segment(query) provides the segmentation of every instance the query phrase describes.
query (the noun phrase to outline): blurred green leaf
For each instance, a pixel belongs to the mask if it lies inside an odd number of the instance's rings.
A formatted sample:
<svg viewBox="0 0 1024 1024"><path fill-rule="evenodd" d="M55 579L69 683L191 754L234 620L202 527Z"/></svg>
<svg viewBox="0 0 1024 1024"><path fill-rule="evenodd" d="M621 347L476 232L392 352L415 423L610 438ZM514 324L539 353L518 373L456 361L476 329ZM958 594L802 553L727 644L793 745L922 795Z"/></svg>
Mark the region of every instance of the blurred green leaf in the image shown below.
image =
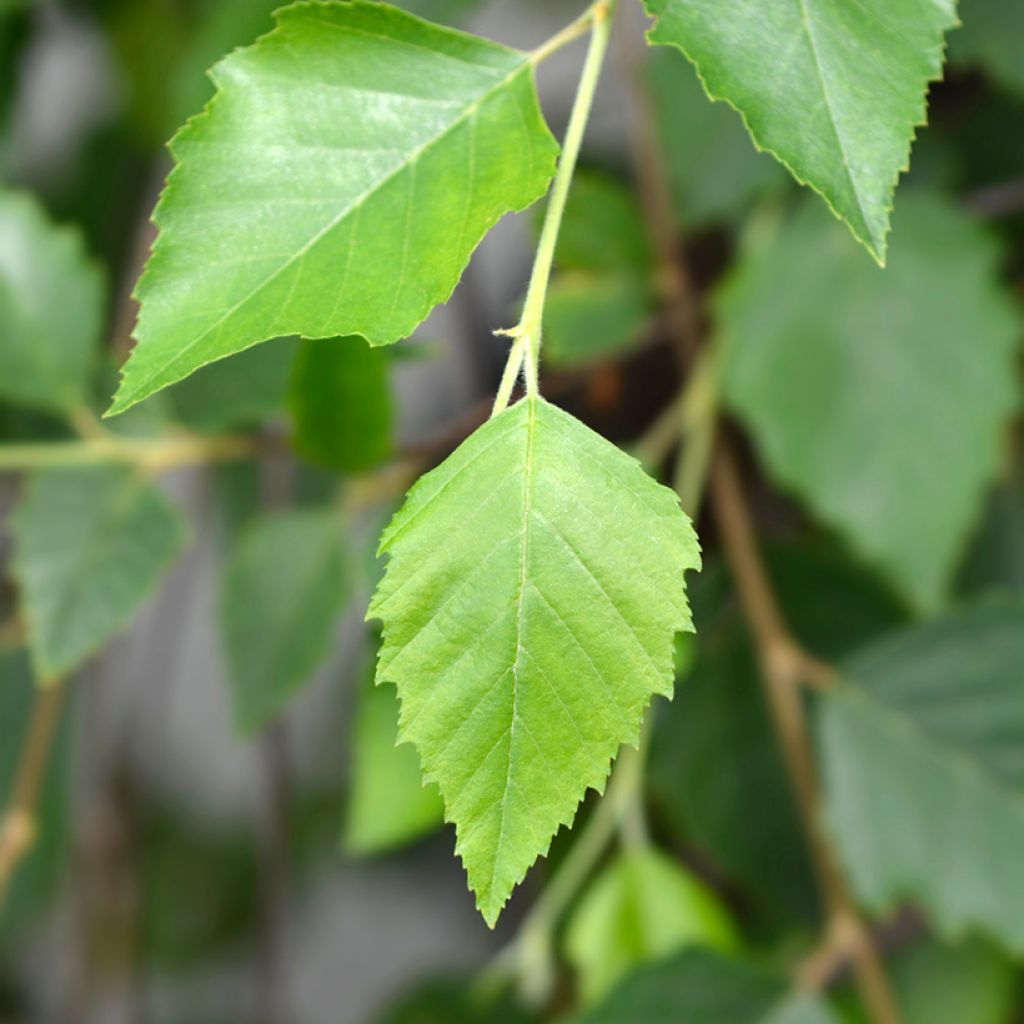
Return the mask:
<svg viewBox="0 0 1024 1024"><path fill-rule="evenodd" d="M960 574L958 588L963 594L978 594L986 591L1004 589L1024 591L1024 480L1016 476L994 488Z"/></svg>
<svg viewBox="0 0 1024 1024"><path fill-rule="evenodd" d="M247 527L232 553L226 571L221 606L221 618L236 724L247 733L267 724L328 657L349 589L340 517L334 509L306 509L267 514Z"/></svg>
<svg viewBox="0 0 1024 1024"><path fill-rule="evenodd" d="M40 683L47 684L77 668L85 658L102 647L139 609L185 544L187 530L176 507L140 473L118 465L43 471L32 475L11 522L15 544L12 568L19 587L33 665Z"/></svg>
<svg viewBox="0 0 1024 1024"><path fill-rule="evenodd" d="M619 355L638 341L652 324L654 313L650 283L645 278L626 274L593 274L585 272L560 273L550 286L544 311L544 358L556 366L574 366Z"/></svg>
<svg viewBox="0 0 1024 1024"><path fill-rule="evenodd" d="M444 980L432 980L421 984L403 996L374 1019L374 1024L530 1024L538 1019L518 1006L507 996L501 996L494 1000L488 1000L475 993L470 983Z"/></svg>
<svg viewBox="0 0 1024 1024"><path fill-rule="evenodd" d="M679 682L673 702L661 708L652 739L649 778L656 804L675 833L696 843L728 877L739 883L758 926L809 924L817 919L818 906L811 868L759 680L759 667L724 565L712 561L691 586L697 636L695 667ZM848 561L824 549L791 545L767 547L766 557L771 579L792 629L807 649L826 659L836 658L883 635L904 619L900 607L880 585Z"/></svg>
<svg viewBox="0 0 1024 1024"><path fill-rule="evenodd" d="M710 103L693 68L681 55L670 50L655 50L648 61L648 74L657 125L676 210L685 229L699 228L711 222L739 217L747 211L756 199L786 184L786 174L777 162L755 149L740 119L723 105Z"/></svg>
<svg viewBox="0 0 1024 1024"><path fill-rule="evenodd" d="M710 96L738 109L757 145L775 155L800 182L812 186L880 263L885 261L892 199L899 174L907 165L915 128L925 121L928 84L942 73L945 32L957 24L955 0L938 0L923 7L917 0L862 0L855 5L769 0L755 6L747 0L645 0L648 12L658 20L649 35L650 42L676 46L694 63Z"/></svg>
<svg viewBox="0 0 1024 1024"><path fill-rule="evenodd" d="M0 391L0 397L34 408L63 413L86 403L97 363L97 348L103 321L104 281L101 271L89 260L79 234L68 228L54 226L34 199L25 194L0 189Z"/></svg>
<svg viewBox="0 0 1024 1024"><path fill-rule="evenodd" d="M1006 87L1019 93L1024 93L1024 4L1002 0L960 0L959 9L962 26L950 36L950 59L956 62L978 64Z"/></svg>
<svg viewBox="0 0 1024 1024"><path fill-rule="evenodd" d="M359 335L345 338L305 340L301 343L294 363L288 390L288 403L293 422L293 445L300 455L316 464L350 473L370 470L391 455L394 413L389 376L391 361L389 352L371 348Z"/></svg>
<svg viewBox="0 0 1024 1024"><path fill-rule="evenodd" d="M900 1007L903 1024L935 1024L948 1021L958 1024L1005 1024L1014 1019L1014 1011L1017 1007L1017 981L1015 965L991 946L977 940L956 946L945 946L929 939L911 946L887 959L886 968ZM869 1024L857 1000L849 999L848 1024Z"/></svg>
<svg viewBox="0 0 1024 1024"><path fill-rule="evenodd" d="M218 362L205 366L188 378L172 386L167 393L177 419L192 429L204 433L215 433L242 427L251 427L284 410L289 376L299 346L296 338L283 338L241 352L229 362ZM153 396L144 407L158 400L160 396Z"/></svg>
<svg viewBox="0 0 1024 1024"><path fill-rule="evenodd" d="M1000 455L1003 427L1018 404L1015 365L1022 320L995 278L997 249L986 233L959 211L932 196L907 194L896 216L899 232L885 273L858 258L823 214L808 204L775 236L747 254L719 300L720 327L730 346L723 386L728 403L750 428L769 470L882 569L921 608L940 605Z"/></svg>
<svg viewBox="0 0 1024 1024"><path fill-rule="evenodd" d="M68 851L70 832L71 748L70 717L65 706L44 776L37 811L37 830L34 842L12 877L0 914L0 943L16 942L23 927L30 923L49 903L60 879ZM36 697L36 691L24 652L0 651L0 807L5 807L10 797Z"/></svg>
<svg viewBox="0 0 1024 1024"><path fill-rule="evenodd" d="M836 1024L836 1018L826 1005L809 996L788 995L785 984L774 976L736 961L724 959L708 951L689 950L654 965L642 968L626 978L601 1005L572 1018L572 1024L676 1024L683 1021L705 1024Z"/></svg>
<svg viewBox="0 0 1024 1024"><path fill-rule="evenodd" d="M583 1001L588 1004L601 1000L626 974L643 964L690 946L702 946L727 954L739 949L739 938L727 910L713 891L680 865L651 847L625 850L600 873L583 894L568 923L565 941L568 958L576 970Z"/></svg>
<svg viewBox="0 0 1024 1024"><path fill-rule="evenodd" d="M160 232L138 290L141 307L134 348L111 412L118 412L215 360L286 333L315 338L360 334L377 346L407 337L435 306L448 299L477 243L504 213L528 206L544 193L552 176L557 147L540 114L529 55L421 21L384 4L357 2L341 4L296 3L277 11L275 31L219 62L213 74L219 91L203 113L188 122L171 144L178 164L154 216Z"/></svg>
<svg viewBox="0 0 1024 1024"><path fill-rule="evenodd" d="M443 821L443 805L436 785L423 783L420 760L411 744L397 745L399 702L392 684L374 685L375 664L372 665L359 695L351 742L350 789L344 831L344 847L350 854L369 855L388 851L437 829Z"/></svg>
<svg viewBox="0 0 1024 1024"><path fill-rule="evenodd" d="M970 929L983 930L1014 951L1024 950L1024 710L1020 671L1024 661L1024 601L1006 599L979 603L880 642L841 666L845 682L822 697L819 734L826 798L825 817L853 885L866 905L881 911L906 898L921 904L942 934L953 939Z"/></svg>

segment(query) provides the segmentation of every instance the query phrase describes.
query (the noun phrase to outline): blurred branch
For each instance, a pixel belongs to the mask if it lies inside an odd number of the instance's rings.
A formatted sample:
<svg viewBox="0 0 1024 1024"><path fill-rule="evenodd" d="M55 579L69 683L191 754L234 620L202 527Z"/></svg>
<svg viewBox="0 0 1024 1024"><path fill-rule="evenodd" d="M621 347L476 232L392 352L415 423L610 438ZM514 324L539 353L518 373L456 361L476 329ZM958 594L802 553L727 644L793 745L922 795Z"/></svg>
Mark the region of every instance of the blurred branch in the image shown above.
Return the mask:
<svg viewBox="0 0 1024 1024"><path fill-rule="evenodd" d="M18 865L33 846L38 828L37 811L62 704L64 688L60 682L48 682L37 690L34 707L22 748L13 786L0 825L0 909L3 905L11 880Z"/></svg>
<svg viewBox="0 0 1024 1024"><path fill-rule="evenodd" d="M828 944L849 952L859 991L873 1024L898 1024L901 1018L869 931L862 921L818 821L818 780L801 688L803 683L826 687L832 683L833 672L801 649L789 632L760 555L736 464L727 440L720 438L716 444L708 438L706 451L710 461L712 506L727 560L735 578L743 609L757 644L764 685L777 738L801 815L828 914L826 927ZM643 74L645 56L638 32L621 33L628 81L632 87L634 155L648 228L659 266L661 292L667 308L669 326L681 364L699 374L703 366L716 366L715 345L711 346L712 362L698 363L702 331L699 301L679 238L678 221Z"/></svg>
<svg viewBox="0 0 1024 1024"><path fill-rule="evenodd" d="M1024 177L1002 182L980 188L968 194L963 201L971 212L987 218L1000 218L1024 212Z"/></svg>

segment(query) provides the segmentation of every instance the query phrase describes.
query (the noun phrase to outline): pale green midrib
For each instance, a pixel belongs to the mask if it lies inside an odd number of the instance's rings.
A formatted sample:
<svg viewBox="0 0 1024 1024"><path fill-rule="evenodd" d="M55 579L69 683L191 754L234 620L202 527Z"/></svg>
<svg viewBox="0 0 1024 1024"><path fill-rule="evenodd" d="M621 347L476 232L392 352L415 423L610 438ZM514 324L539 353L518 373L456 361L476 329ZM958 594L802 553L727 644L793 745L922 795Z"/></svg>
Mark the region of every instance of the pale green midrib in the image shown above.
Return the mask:
<svg viewBox="0 0 1024 1024"><path fill-rule="evenodd" d="M868 689L842 683L839 695L854 711L858 710L870 721L872 715L898 732L939 760L951 766L951 773L970 779L984 788L995 791L997 795L1024 814L1024 795L971 757L958 745L945 741L932 733L901 708L877 697Z"/></svg>
<svg viewBox="0 0 1024 1024"><path fill-rule="evenodd" d="M522 669L523 642L525 627L525 602L528 568L531 510L533 498L534 451L536 428L536 400L527 397L527 419L524 458L523 481L523 499L521 509L522 522L520 530L521 550L517 596L516 651L512 669L512 698L511 719L509 728L508 759L505 783L501 801L501 820L489 882L485 890L490 898L493 891L498 862L501 854L508 815L506 808L509 791L512 785L513 755L517 717L518 688Z"/></svg>
<svg viewBox="0 0 1024 1024"><path fill-rule="evenodd" d="M122 402L115 402L115 409L122 410L127 407L124 402L144 391L225 323L272 282L299 260L305 257L312 248L394 179L414 165L433 147L444 140L470 117L475 115L488 100L507 87L521 74L529 71L531 66L527 57L523 55L520 63L504 78L500 79L474 101L437 136L429 140L412 152L407 160L358 196L281 265L184 347L175 351L173 355L140 381L135 381L133 389ZM139 335L140 344L145 340ZM133 399L132 404L141 399Z"/></svg>
<svg viewBox="0 0 1024 1024"><path fill-rule="evenodd" d="M800 8L801 18L811 50L815 69L821 86L830 123L842 156L842 164L848 180L854 193L863 223L873 242L875 241L875 233L871 225L858 184L854 177L837 117L834 110L830 92L826 79L808 9L808 0L797 0Z"/></svg>

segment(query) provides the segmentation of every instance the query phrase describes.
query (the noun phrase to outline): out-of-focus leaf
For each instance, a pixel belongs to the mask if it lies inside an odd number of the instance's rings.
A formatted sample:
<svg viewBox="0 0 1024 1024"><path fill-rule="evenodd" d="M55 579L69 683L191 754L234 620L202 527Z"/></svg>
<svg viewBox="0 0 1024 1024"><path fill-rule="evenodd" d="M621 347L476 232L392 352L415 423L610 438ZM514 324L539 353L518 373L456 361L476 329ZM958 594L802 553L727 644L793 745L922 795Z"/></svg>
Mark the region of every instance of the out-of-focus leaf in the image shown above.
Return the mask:
<svg viewBox="0 0 1024 1024"><path fill-rule="evenodd" d="M229 362L217 362L204 367L188 378L172 386L167 392L176 418L193 430L208 433L221 432L231 428L252 426L284 410L289 377L298 348L297 338L285 338L244 351ZM156 395L144 405L159 399Z"/></svg>
<svg viewBox="0 0 1024 1024"><path fill-rule="evenodd" d="M70 829L69 810L71 755L69 714L66 707L61 717L44 777L37 810L37 830L33 845L12 876L0 917L0 944L17 938L19 931L41 911L54 894L66 856ZM5 807L10 797L37 693L23 652L5 652L0 649L0 807Z"/></svg>
<svg viewBox="0 0 1024 1024"><path fill-rule="evenodd" d="M272 719L329 655L335 630L349 590L341 526L336 512L329 508L272 513L252 523L241 537L227 567L221 606L221 617L236 723L244 731L253 731Z"/></svg>
<svg viewBox="0 0 1024 1024"><path fill-rule="evenodd" d="M1018 93L1024 93L1024 5L1004 0L960 0L958 11L963 25L950 36L950 56L952 61L979 64L998 81Z"/></svg>
<svg viewBox="0 0 1024 1024"><path fill-rule="evenodd" d="M421 984L400 998L373 1020L375 1024L531 1024L538 1019L515 1004L510 997L503 995L494 1000L487 999L474 992L470 983L444 980L432 980Z"/></svg>
<svg viewBox="0 0 1024 1024"><path fill-rule="evenodd" d="M297 452L310 461L330 468L352 473L368 470L386 460L391 453L394 412L389 379L391 360L389 352L371 348L360 336L343 338L308 340L301 343L293 368L288 389L288 402L293 422L293 443Z"/></svg>
<svg viewBox="0 0 1024 1024"><path fill-rule="evenodd" d="M12 568L19 587L33 665L39 681L45 685L70 672L111 638L137 612L186 541L186 529L179 512L153 484L132 469L112 465L42 471L29 478L25 494L12 519L15 547Z"/></svg>
<svg viewBox="0 0 1024 1024"><path fill-rule="evenodd" d="M680 865L652 848L627 850L605 868L585 891L566 928L566 952L576 971L583 999L587 1004L599 1001L628 973L643 964L690 946L703 946L726 954L736 950L740 943L730 916L715 894Z"/></svg>
<svg viewBox="0 0 1024 1024"><path fill-rule="evenodd" d="M811 867L762 693L757 662L723 564L710 563L691 588L698 642L695 666L678 685L674 701L662 709L653 735L649 777L656 804L674 830L702 848L745 893L759 926L814 922L818 910ZM903 618L900 606L878 583L844 559L826 551L789 545L768 547L766 554L770 575L793 631L808 648L822 658L834 659L886 633Z"/></svg>
<svg viewBox="0 0 1024 1024"><path fill-rule="evenodd" d="M443 804L435 784L424 784L418 756L411 744L397 745L399 704L392 684L373 685L373 665L361 692L353 726L349 797L344 830L344 847L351 854L370 855L393 849L436 829L443 822Z"/></svg>
<svg viewBox="0 0 1024 1024"><path fill-rule="evenodd" d="M959 1024L1006 1024L1013 1019L1013 1012L1017 1005L1017 979L1014 963L982 941L967 942L957 946L945 946L927 939L887 959L886 969L893 986L904 1024L936 1024L947 1021ZM850 999L846 1018L850 1024L870 1024L858 1000Z"/></svg>
<svg viewBox="0 0 1024 1024"><path fill-rule="evenodd" d="M319 338L359 334L377 346L408 336L433 307L449 298L475 246L504 213L528 206L544 193L553 173L557 147L540 113L529 55L413 18L385 4L356 1L333 4L298 2L277 11L275 31L221 61L212 72L219 91L203 113L189 121L170 145L178 163L154 215L160 231L138 289L141 306L134 348L111 412L117 413L211 362L283 334Z"/></svg>
<svg viewBox="0 0 1024 1024"><path fill-rule="evenodd" d="M1024 659L1024 602L1018 598L983 602L915 628L871 647L842 666L843 682L822 698L819 735L826 796L825 818L852 883L865 904L880 911L905 898L921 904L943 935L954 938L971 929L982 930L1016 952L1024 950L1024 751L1024 694L1020 682Z"/></svg>
<svg viewBox="0 0 1024 1024"><path fill-rule="evenodd" d="M544 311L544 357L557 366L574 366L618 355L636 342L650 325L653 317L653 300L649 281L642 277L626 274L592 274L585 271L559 274L550 287Z"/></svg>
<svg viewBox="0 0 1024 1024"><path fill-rule="evenodd" d="M250 838L243 833L209 832L171 813L149 814L139 836L141 942L147 963L171 970L187 970L210 960L243 940L255 922L260 904L252 897L259 884L254 848Z"/></svg>
<svg viewBox="0 0 1024 1024"><path fill-rule="evenodd" d="M991 495L984 516L970 548L959 578L959 590L967 595L998 589L1024 590L1024 479L1016 477L995 488Z"/></svg>
<svg viewBox="0 0 1024 1024"><path fill-rule="evenodd" d="M925 121L928 83L942 74L945 32L957 24L955 0L861 0L853 5L814 0L763 0L755 5L746 0L645 0L647 11L658 19L649 36L651 42L679 47L696 66L709 95L738 109L757 145L775 155L799 181L813 187L880 263L885 261L892 198L900 172L907 167L914 129Z"/></svg>
<svg viewBox="0 0 1024 1024"><path fill-rule="evenodd" d="M657 964L642 968L626 978L603 1003L571 1019L573 1024L677 1024L683 1021L704 1024L837 1024L835 1016L826 1005L813 997L788 994L784 982L772 975L703 950L689 950Z"/></svg>
<svg viewBox="0 0 1024 1024"><path fill-rule="evenodd" d="M63 413L87 402L97 359L97 346L102 325L104 280L101 272L87 257L82 239L72 229L55 227L32 197L0 188L0 397L37 409Z"/></svg>
<svg viewBox="0 0 1024 1024"><path fill-rule="evenodd" d="M526 397L487 422L438 467L419 480L383 535L380 550L391 557L367 614L385 623L377 680L396 682L402 706L399 736L416 744L427 779L438 782L479 909L492 926L512 891L563 824L571 822L588 788L603 789L613 758L623 743L637 743L642 717L653 696L672 692L675 633L691 630L684 573L700 565L699 545L676 494L648 477L636 461L573 418L540 398Z"/></svg>
<svg viewBox="0 0 1024 1024"><path fill-rule="evenodd" d="M774 237L747 254L719 301L720 325L730 346L723 386L727 402L749 427L769 470L882 569L921 608L940 605L984 492L999 461L1003 426L1018 403L1015 367L1021 319L994 276L998 252L988 235L961 212L932 196L907 194L896 215L900 230L885 273L859 258L825 216L809 204Z"/></svg>
<svg viewBox="0 0 1024 1024"><path fill-rule="evenodd" d="M648 63L649 79L659 133L676 209L685 227L698 228L710 222L738 217L744 213L758 197L782 187L786 181L785 173L778 163L755 149L739 118L723 105L710 103L692 66L678 54L668 50L652 52Z"/></svg>

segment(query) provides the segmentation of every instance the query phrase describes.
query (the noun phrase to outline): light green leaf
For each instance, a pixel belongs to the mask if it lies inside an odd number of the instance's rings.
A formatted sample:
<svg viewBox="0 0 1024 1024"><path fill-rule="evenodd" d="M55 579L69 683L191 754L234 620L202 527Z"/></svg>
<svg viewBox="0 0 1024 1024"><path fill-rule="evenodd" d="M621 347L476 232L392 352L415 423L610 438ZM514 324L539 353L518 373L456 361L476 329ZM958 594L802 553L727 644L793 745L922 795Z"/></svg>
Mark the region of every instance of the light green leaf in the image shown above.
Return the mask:
<svg viewBox="0 0 1024 1024"><path fill-rule="evenodd" d="M1020 673L1024 658L1024 604L1019 599L981 604L927 624L880 643L842 667L843 677L852 681L829 692L822 702L819 733L826 794L826 819L852 883L866 904L878 910L908 898L922 905L944 936L953 938L970 929L984 931L1015 952L1024 950L1024 709Z"/></svg>
<svg viewBox="0 0 1024 1024"><path fill-rule="evenodd" d="M547 361L558 366L576 366L619 355L639 340L651 325L654 317L654 305L651 284L641 276L625 274L597 274L574 272L559 274L550 286L544 311L544 354Z"/></svg>
<svg viewBox="0 0 1024 1024"><path fill-rule="evenodd" d="M19 587L34 669L40 683L47 684L75 669L85 658L99 649L135 614L184 545L187 532L178 510L145 478L133 470L117 466L48 470L28 478L27 490L12 519L15 547L12 568Z"/></svg>
<svg viewBox="0 0 1024 1024"><path fill-rule="evenodd" d="M824 1003L811 996L787 995L784 983L773 975L703 950L689 950L662 962L639 970L625 979L604 1003L572 1019L572 1024L678 1024L684 1021L696 1024L837 1024L835 1016Z"/></svg>
<svg viewBox="0 0 1024 1024"><path fill-rule="evenodd" d="M392 449L393 406L389 382L390 353L370 348L361 337L302 341L293 367L288 392L288 402L293 421L293 445L298 453L314 463L351 473L368 470L388 458Z"/></svg>
<svg viewBox="0 0 1024 1024"><path fill-rule="evenodd" d="M393 849L436 829L443 821L443 805L436 786L423 784L419 759L410 745L397 746L399 703L392 685L374 686L371 672L361 692L353 726L349 797L344 832L344 847L350 854L369 855Z"/></svg>
<svg viewBox="0 0 1024 1024"><path fill-rule="evenodd" d="M751 430L769 470L881 569L917 606L933 607L941 603L984 492L1000 460L1001 430L1018 402L1015 369L1021 319L996 282L997 247L984 231L959 211L925 195L908 194L896 214L901 230L885 273L857 257L832 223L809 204L773 238L746 254L719 302L719 322L730 346L723 384L726 401Z"/></svg>
<svg viewBox="0 0 1024 1024"><path fill-rule="evenodd" d="M781 167L767 155L756 150L742 124L727 107L710 103L693 69L681 55L670 49L652 52L648 64L648 76L654 111L675 207L684 228L699 228L711 222L743 215L758 197L783 185L787 179Z"/></svg>
<svg viewBox="0 0 1024 1024"><path fill-rule="evenodd" d="M539 112L529 55L424 22L382 3L352 2L299 2L276 12L276 29L249 48L232 53L212 71L219 90L203 114L190 121L171 144L177 165L154 216L161 231L138 289L141 308L134 349L111 413L117 413L205 364L276 336L294 334L316 338L359 334L377 346L405 337L453 290L474 247L503 213L528 206L546 191L558 149Z"/></svg>
<svg viewBox="0 0 1024 1024"><path fill-rule="evenodd" d="M254 521L240 538L227 566L221 604L221 620L236 722L241 731L253 731L271 720L330 654L336 626L349 591L341 524L334 509L305 509L269 514Z"/></svg>
<svg viewBox="0 0 1024 1024"><path fill-rule="evenodd" d="M1024 5L1003 0L960 0L960 12L963 23L962 27L950 36L950 58L959 62L978 63L998 81L1019 94L1024 92Z"/></svg>
<svg viewBox="0 0 1024 1024"><path fill-rule="evenodd" d="M55 227L32 197L0 189L0 398L31 407L63 414L87 401L96 359L103 314L104 284L102 271L88 259L81 237L71 229Z"/></svg>
<svg viewBox="0 0 1024 1024"><path fill-rule="evenodd" d="M653 848L628 850L605 868L584 893L569 922L565 939L567 955L577 972L583 1000L590 1004L604 997L630 970L691 945L703 946L728 954L738 949L739 941L732 920L716 895L682 867Z"/></svg>
<svg viewBox="0 0 1024 1024"><path fill-rule="evenodd" d="M529 397L486 423L445 462L418 483L384 535L380 548L392 557L368 613L385 623L377 682L395 681L402 704L399 738L417 745L427 780L438 782L478 906L491 925L535 858L545 853L558 826L570 823L587 788L603 789L612 758L622 743L636 743L644 710L653 694L671 694L675 632L691 629L683 573L699 566L699 545L674 493L652 481L631 458L543 399Z"/></svg>
<svg viewBox="0 0 1024 1024"><path fill-rule="evenodd" d="M906 168L915 127L925 122L927 84L941 75L945 32L957 24L955 0L764 0L754 5L747 0L644 0L649 13L658 19L649 41L679 47L695 65L711 98L726 101L739 111L758 146L771 152L802 182L814 188L880 263L885 261L892 198L900 171Z"/></svg>

